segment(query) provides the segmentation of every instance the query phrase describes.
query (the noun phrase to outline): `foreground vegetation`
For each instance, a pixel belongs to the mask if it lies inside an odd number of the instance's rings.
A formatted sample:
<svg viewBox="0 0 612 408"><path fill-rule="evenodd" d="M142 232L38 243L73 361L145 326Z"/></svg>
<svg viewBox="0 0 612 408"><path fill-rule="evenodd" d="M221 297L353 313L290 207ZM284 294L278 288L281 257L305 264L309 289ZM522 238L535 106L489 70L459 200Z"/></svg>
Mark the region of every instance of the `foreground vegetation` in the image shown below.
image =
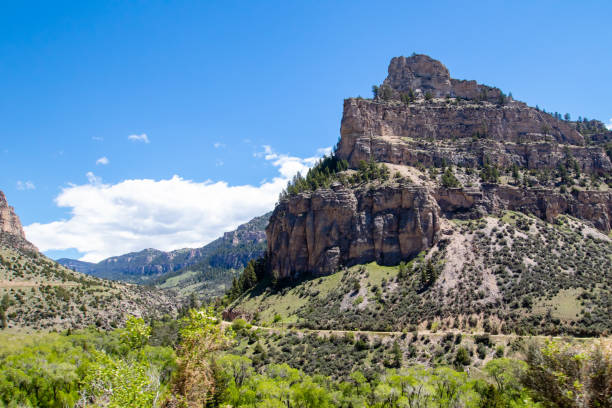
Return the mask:
<svg viewBox="0 0 612 408"><path fill-rule="evenodd" d="M91 329L74 332L35 334L3 333L0 351L0 407L201 407L205 406L264 407L605 407L612 406L612 350L609 343L598 341L589 345L574 345L564 342L548 340L543 343L528 341L522 349L522 359L493 358L478 370L465 371L470 355L463 349L458 349L452 366L405 365L403 353L393 346L389 351L385 370L365 372L355 369L361 357L356 355L352 364L345 365L342 375L325 375L299 370L300 363L274 363L267 357L280 352L261 345L261 331L240 320L227 327L209 310L192 309L179 321L168 319L149 326L141 319L129 318L125 328L107 332ZM346 352L366 348L365 342L348 338L339 340Z"/></svg>

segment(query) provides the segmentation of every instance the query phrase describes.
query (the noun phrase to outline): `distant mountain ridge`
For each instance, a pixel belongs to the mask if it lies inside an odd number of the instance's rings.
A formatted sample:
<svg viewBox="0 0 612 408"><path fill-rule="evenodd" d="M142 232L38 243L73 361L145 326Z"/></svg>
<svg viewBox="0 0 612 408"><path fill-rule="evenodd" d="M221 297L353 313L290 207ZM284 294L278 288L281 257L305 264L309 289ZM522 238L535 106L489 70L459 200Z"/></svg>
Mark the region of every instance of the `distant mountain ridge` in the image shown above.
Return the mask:
<svg viewBox="0 0 612 408"><path fill-rule="evenodd" d="M260 256L265 248L265 228L272 213L267 213L241 225L235 231L225 232L223 236L200 248L185 248L167 252L150 248L138 252L134 252L108 258L97 263L91 263L67 258L57 259L58 263L76 271L102 278L127 281L138 283L146 283L163 275L170 274L200 263L205 262L213 267L228 269L238 269L243 267L250 258Z"/></svg>

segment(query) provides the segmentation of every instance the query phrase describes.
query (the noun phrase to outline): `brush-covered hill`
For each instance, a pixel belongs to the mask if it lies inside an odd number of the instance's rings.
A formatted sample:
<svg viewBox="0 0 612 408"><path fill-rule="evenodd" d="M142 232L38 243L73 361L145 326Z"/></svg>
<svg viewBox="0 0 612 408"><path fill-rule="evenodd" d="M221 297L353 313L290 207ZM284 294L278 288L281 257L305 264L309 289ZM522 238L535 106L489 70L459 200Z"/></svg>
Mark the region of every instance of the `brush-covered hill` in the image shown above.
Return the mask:
<svg viewBox="0 0 612 408"><path fill-rule="evenodd" d="M12 207L8 206L5 196L0 191L0 327L5 328L59 329L95 326L102 328L120 327L128 315L149 316L175 315L177 308L176 299L159 290L124 283L107 281L70 270L39 253L33 245L27 241L20 222Z"/></svg>
<svg viewBox="0 0 612 408"><path fill-rule="evenodd" d="M451 220L444 223L442 239L433 247L407 262L396 266L380 266L376 262L344 268L334 273L316 278L310 277L283 287L273 288L265 280L229 307L235 314L262 322L272 322L275 318L297 327L317 329L386 331L421 330L532 334L595 336L612 332L612 320L609 313L612 306L611 286L612 239L598 230L572 217L560 216L552 223L516 212L505 212L498 216L488 216L474 220Z"/></svg>
<svg viewBox="0 0 612 408"><path fill-rule="evenodd" d="M225 232L223 236L200 248L187 248L166 252L154 249L148 249L106 259L96 264L65 258L56 261L71 269L101 278L151 285L174 290L181 296L196 293L202 297L218 296L223 293L232 280L248 262L261 256L266 249L265 228L272 213L267 213L239 226L235 231Z"/></svg>
<svg viewBox="0 0 612 408"><path fill-rule="evenodd" d="M612 168L610 144L612 134L598 121L582 119L575 121L528 106L495 88L468 81L452 79L443 64L424 55L393 58L386 81L374 88L374 99L353 98L345 99L340 141L332 156L325 158L305 176L293 179L274 210L266 231L268 243L264 272L258 286L229 306L226 316L244 315L268 320L277 315L302 326L317 328L367 328L373 330L403 330L414 325L505 332L601 334L611 330L612 251L609 235L612 224ZM241 289L249 289L252 279L241 279Z"/></svg>

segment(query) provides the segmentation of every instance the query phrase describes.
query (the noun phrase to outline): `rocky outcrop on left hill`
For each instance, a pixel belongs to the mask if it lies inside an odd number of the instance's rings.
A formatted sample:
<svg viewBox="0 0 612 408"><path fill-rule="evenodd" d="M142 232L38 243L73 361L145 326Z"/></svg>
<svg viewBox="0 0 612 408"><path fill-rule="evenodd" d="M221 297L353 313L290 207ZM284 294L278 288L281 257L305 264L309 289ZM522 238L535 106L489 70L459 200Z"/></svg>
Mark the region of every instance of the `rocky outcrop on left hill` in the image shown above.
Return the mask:
<svg viewBox="0 0 612 408"><path fill-rule="evenodd" d="M27 240L21 224L20 220L12 206L9 206L4 193L0 190L0 244L10 248L34 252L38 252L38 249L31 243Z"/></svg>

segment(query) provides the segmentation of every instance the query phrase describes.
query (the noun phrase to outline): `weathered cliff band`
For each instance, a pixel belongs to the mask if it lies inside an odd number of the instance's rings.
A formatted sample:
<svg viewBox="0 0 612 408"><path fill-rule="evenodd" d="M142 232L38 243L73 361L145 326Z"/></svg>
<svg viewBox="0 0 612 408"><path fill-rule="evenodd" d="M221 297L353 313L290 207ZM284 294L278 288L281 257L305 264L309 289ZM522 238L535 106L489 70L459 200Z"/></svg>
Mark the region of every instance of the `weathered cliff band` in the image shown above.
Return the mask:
<svg viewBox="0 0 612 408"><path fill-rule="evenodd" d="M347 160L355 168L361 160L410 165L439 165L445 160L450 164L473 167L482 164L485 157L492 163L502 167L508 167L514 164L531 169L554 169L570 155L577 161L582 171L601 174L612 171L612 163L600 146L584 146L584 137L568 123L517 102L502 106L487 104L467 104L456 106L452 104L440 103L417 104L385 103L360 99L347 99L344 104L340 143L337 153L339 157ZM448 145L434 146L432 141L446 141Z"/></svg>
<svg viewBox="0 0 612 408"><path fill-rule="evenodd" d="M337 183L330 189L320 189L311 193L304 193L280 202L274 211L267 229L269 259L272 267L281 278L294 276L307 272L322 274L332 273L341 267L375 260L381 264L395 264L428 248L437 241L439 230L439 209L435 201L425 188L413 186L404 186L400 188L385 186L375 190L358 189L354 191Z"/></svg>

